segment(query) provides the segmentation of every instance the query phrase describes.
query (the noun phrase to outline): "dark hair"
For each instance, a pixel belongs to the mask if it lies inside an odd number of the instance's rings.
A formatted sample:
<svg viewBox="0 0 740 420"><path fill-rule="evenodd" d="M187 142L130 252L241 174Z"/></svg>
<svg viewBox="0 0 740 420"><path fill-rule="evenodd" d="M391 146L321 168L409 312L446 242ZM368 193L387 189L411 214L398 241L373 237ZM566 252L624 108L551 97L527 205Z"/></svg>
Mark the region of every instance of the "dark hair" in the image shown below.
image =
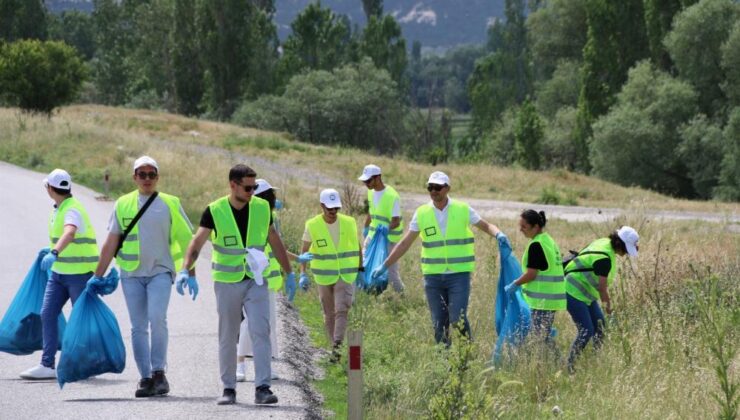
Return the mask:
<svg viewBox="0 0 740 420"><path fill-rule="evenodd" d="M616 251L620 251L624 253L627 253L626 245L623 240L619 237L617 231L615 230L608 236L610 240L612 248Z"/></svg>
<svg viewBox="0 0 740 420"><path fill-rule="evenodd" d="M275 203L276 197L275 193L273 189L269 189L264 191L259 194L256 196L265 200L269 203L270 208L272 211L275 207Z"/></svg>
<svg viewBox="0 0 740 420"><path fill-rule="evenodd" d="M70 195L71 195L71 188L67 189L61 189L56 187L50 186L50 187L55 193L63 196Z"/></svg>
<svg viewBox="0 0 740 420"><path fill-rule="evenodd" d="M257 174L253 169L243 164L238 164L231 168L229 175L229 181L239 181L243 178L247 177L248 178L256 178Z"/></svg>
<svg viewBox="0 0 740 420"><path fill-rule="evenodd" d="M530 225L535 226L535 225L544 228L547 222L546 217L544 211L537 212L537 211L530 209L526 209L528 210L523 211L520 216Z"/></svg>

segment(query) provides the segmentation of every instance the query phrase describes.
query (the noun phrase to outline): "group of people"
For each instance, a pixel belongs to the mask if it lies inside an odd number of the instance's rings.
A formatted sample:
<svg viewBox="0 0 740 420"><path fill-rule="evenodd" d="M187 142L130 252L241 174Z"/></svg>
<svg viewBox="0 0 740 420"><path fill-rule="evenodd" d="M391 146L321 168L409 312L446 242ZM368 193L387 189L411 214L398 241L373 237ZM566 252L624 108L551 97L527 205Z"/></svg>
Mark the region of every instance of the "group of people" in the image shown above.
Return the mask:
<svg viewBox="0 0 740 420"><path fill-rule="evenodd" d="M342 203L339 192L325 188L318 197L322 212L305 223L301 254L288 253L281 238L276 210L282 207L273 187L243 163L229 170L229 194L207 205L195 234L178 198L158 191L159 166L152 157L143 156L134 161L132 178L137 188L117 200L109 222L107 239L98 253L95 231L82 204L72 195L70 174L60 169L53 170L43 182L55 205L49 221L50 250L41 263L41 269L51 271L42 306L43 349L41 363L20 374L25 379L55 378L55 355L58 347L57 318L67 300L76 301L88 282L100 283L114 257L121 271L121 284L132 327L132 346L140 378L135 394L136 398L168 394L170 387L166 376L168 339L167 312L173 283L177 292L195 299L200 291L194 266L206 241L212 242L211 275L214 285L218 318L219 364L223 393L217 404L236 403L236 382L245 380L246 357L254 359L255 404L277 404L278 398L271 390L271 381L276 378L270 363L277 353L276 296L282 288L291 301L298 288L309 289L309 268L318 289L327 334L333 346L332 359L338 361L357 282L364 282L363 250L378 231L388 236L388 258L369 274L374 279L386 274L395 292L404 293L398 261L421 235L421 269L436 342L450 345L450 326L457 326L465 337L472 336L467 316L472 274L475 270L474 226L494 238L503 234L499 228L485 220L465 202L450 198L451 180L444 172L432 172L426 185L432 201L417 208L405 233L399 193L383 182L381 168L367 164L359 178L367 188L368 211L361 237L354 218L341 213ZM615 255L637 255L638 234L632 228L622 227L607 238L595 240L564 267L557 243L545 231L545 213L528 210L521 214L520 230L530 240L522 259L523 275L505 289L508 294L521 290L532 311L534 334L548 335L556 310L568 309L579 331L571 351L570 364L592 337L600 338L603 316L598 303L599 298L611 312L608 289L616 270ZM300 280L297 286L290 260L299 262Z"/></svg>

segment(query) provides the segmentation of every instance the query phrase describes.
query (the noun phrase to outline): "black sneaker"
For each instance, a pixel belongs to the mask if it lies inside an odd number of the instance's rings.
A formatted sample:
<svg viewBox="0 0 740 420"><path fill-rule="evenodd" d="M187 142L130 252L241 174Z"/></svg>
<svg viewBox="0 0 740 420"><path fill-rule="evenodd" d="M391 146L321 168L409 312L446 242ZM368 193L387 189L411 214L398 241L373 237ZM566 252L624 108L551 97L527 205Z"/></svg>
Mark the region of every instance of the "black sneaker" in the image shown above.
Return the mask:
<svg viewBox="0 0 740 420"><path fill-rule="evenodd" d="M255 393L255 404L261 405L264 404L275 404L279 401L276 395L275 396L268 385L262 385L264 386L257 387Z"/></svg>
<svg viewBox="0 0 740 420"><path fill-rule="evenodd" d="M155 395L164 395L170 393L170 387L167 379L163 370L158 370L153 372L153 378L152 378L154 385Z"/></svg>
<svg viewBox="0 0 740 420"><path fill-rule="evenodd" d="M223 396L218 398L217 401L217 405L228 405L235 404L236 402L236 394L235 389L233 389L225 388L223 392Z"/></svg>
<svg viewBox="0 0 740 420"><path fill-rule="evenodd" d="M138 388L135 393L135 397L137 398L150 397L155 395L154 381L150 378L144 378L139 381Z"/></svg>

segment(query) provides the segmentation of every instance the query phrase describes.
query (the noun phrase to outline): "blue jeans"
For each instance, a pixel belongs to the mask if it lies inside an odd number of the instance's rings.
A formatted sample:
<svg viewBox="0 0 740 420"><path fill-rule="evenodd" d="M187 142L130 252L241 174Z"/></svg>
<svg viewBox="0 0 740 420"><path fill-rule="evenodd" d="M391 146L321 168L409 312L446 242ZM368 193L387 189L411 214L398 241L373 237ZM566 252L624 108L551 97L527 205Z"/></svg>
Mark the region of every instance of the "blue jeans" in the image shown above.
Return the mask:
<svg viewBox="0 0 740 420"><path fill-rule="evenodd" d="M168 341L167 313L173 282L171 273L167 272L150 277L131 277L122 279L121 283L132 327L132 343L134 356L141 378L152 378L152 371L165 370ZM151 346L150 343L150 329L151 331Z"/></svg>
<svg viewBox="0 0 740 420"><path fill-rule="evenodd" d="M93 273L77 274L69 275L52 272L51 278L48 280L41 309L41 316L43 340L43 349L41 363L44 367L55 368L55 356L56 352L59 347L58 336L58 317L67 301L71 299L73 305L86 286L86 282L90 279Z"/></svg>
<svg viewBox="0 0 740 420"><path fill-rule="evenodd" d="M467 315L470 291L470 272L463 273L433 274L424 276L425 292L430 310L434 329L436 343L444 342L448 347L451 343L449 333L450 325L456 325L461 333L471 339L471 333Z"/></svg>
<svg viewBox="0 0 740 420"><path fill-rule="evenodd" d="M567 294L567 309L577 327L577 335L571 347L568 359L568 366L572 370L575 360L593 337L594 347L597 348L600 346L603 335L603 327L605 320L604 316L597 301L587 304Z"/></svg>

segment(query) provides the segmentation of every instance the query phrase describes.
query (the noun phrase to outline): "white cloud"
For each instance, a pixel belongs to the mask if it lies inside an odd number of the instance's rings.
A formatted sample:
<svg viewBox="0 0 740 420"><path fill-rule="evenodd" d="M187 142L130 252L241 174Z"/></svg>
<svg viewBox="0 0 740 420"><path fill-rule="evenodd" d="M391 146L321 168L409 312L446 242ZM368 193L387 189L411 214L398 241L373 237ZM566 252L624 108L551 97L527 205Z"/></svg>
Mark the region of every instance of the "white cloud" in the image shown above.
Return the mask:
<svg viewBox="0 0 740 420"><path fill-rule="evenodd" d="M437 15L435 11L430 8L424 8L423 3L417 3L408 13L399 19L398 18L399 22L404 23L415 22L421 24L431 24L432 26L436 26L437 20Z"/></svg>

